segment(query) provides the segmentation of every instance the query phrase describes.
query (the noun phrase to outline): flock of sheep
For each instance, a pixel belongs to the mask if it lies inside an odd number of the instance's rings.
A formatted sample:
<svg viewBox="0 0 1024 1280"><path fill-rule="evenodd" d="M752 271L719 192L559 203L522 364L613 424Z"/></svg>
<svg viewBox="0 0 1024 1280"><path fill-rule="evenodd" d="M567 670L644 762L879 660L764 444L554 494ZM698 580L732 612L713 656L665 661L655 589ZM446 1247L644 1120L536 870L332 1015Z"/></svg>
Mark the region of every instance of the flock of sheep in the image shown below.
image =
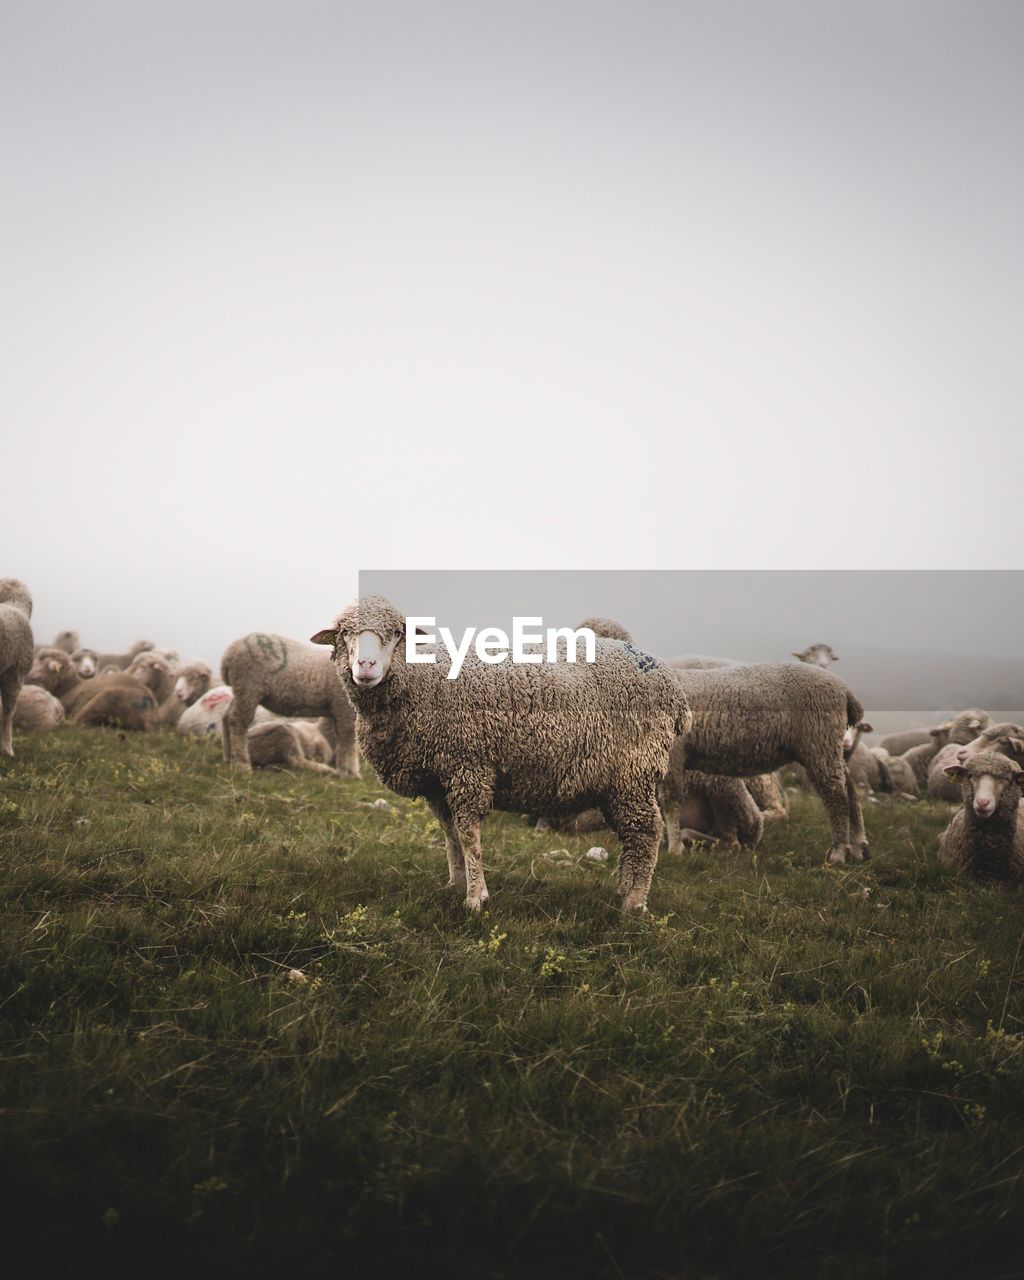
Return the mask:
<svg viewBox="0 0 1024 1280"><path fill-rule="evenodd" d="M359 600L312 640L331 652L275 635L253 633L231 643L222 657L219 686L201 661L178 665L178 654L141 641L119 655L83 648L74 632L62 632L48 648L33 645L30 591L17 579L0 579L0 751L13 756L12 730L41 732L69 720L81 725L222 735L224 759L239 769L273 766L358 778L360 752L384 784L402 796L425 798L444 832L451 886L465 892L467 907L479 912L488 899L481 847L481 822L493 808L529 813L539 824L580 831L608 825L620 839L619 889L625 909L644 910L663 836L671 854L697 838L754 847L767 823L788 814L787 784L813 788L824 804L831 832L830 864L869 856L860 803L877 793L962 801L940 839L939 857L977 877L1015 884L1024 881L1024 729L970 708L933 729L894 734L869 749L863 708L849 687L828 669L838 656L825 644L794 654L797 662L759 663L692 657L664 662L638 649L622 625L599 617L582 622L599 636L595 663L488 664L469 656L456 680L448 680L445 662L412 666L404 660L405 617L381 596Z"/></svg>

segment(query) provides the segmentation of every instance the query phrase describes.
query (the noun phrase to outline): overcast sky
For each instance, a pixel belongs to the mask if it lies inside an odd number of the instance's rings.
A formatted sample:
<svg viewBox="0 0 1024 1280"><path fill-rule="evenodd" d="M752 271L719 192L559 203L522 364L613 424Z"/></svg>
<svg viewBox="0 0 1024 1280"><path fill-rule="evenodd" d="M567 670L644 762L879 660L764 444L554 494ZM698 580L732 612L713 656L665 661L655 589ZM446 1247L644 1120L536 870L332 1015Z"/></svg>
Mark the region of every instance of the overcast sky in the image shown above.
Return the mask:
<svg viewBox="0 0 1024 1280"><path fill-rule="evenodd" d="M1024 285L1024 7L1014 2L569 2L361 4L7 0L0 9L0 158L3 164L1 573L24 577L35 593L38 638L70 625L99 648L146 636L208 660L250 628L308 637L355 593L358 568L1020 568Z"/></svg>

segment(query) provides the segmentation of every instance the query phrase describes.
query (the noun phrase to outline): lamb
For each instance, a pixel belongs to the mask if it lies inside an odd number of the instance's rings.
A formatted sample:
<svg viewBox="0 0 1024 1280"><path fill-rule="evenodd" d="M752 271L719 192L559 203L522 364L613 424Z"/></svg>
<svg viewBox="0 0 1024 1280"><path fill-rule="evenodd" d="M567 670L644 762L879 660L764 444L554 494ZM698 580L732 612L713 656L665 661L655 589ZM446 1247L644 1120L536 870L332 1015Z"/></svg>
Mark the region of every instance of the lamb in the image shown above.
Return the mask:
<svg viewBox="0 0 1024 1280"><path fill-rule="evenodd" d="M980 751L969 756L965 762L947 766L947 774L960 782L963 804L939 839L939 857L941 862L965 872L976 879L1019 885L1024 879L1024 809L1020 804L1024 782L1024 775L1018 763L999 753Z"/></svg>
<svg viewBox="0 0 1024 1280"><path fill-rule="evenodd" d="M991 716L979 708L969 708L960 712L951 719L929 731L930 742L913 748L904 753L904 758L912 767L920 789L926 791L932 762L940 750L949 743L965 745L974 739L978 733L992 723Z"/></svg>
<svg viewBox="0 0 1024 1280"><path fill-rule="evenodd" d="M77 631L70 630L60 631L53 642L52 647L59 649L69 654L73 654L80 646L80 639Z"/></svg>
<svg viewBox="0 0 1024 1280"><path fill-rule="evenodd" d="M866 722L862 721L848 728L843 737L843 750L848 772L860 796L866 796L874 792L893 793L894 783L888 767L861 742L861 734L874 732L872 726Z"/></svg>
<svg viewBox="0 0 1024 1280"><path fill-rule="evenodd" d="M221 735L223 720L233 698L232 690L227 685L217 685L203 694L192 704L185 708L177 722L177 732L183 736L192 735L202 736L213 733ZM278 718L261 706L257 706L254 716L254 723L261 723Z"/></svg>
<svg viewBox="0 0 1024 1280"><path fill-rule="evenodd" d="M173 674L174 681L173 692L162 701L158 713L158 724L171 727L177 725L184 711L202 696L209 691L212 681L212 671L204 662L194 662L177 667Z"/></svg>
<svg viewBox="0 0 1024 1280"><path fill-rule="evenodd" d="M645 911L663 829L655 789L666 770L674 739L689 730L691 717L684 692L668 666L621 641L598 639L594 663L484 664L475 654L468 657L457 680L447 680L448 657L439 653L435 664L406 664L404 648L405 618L388 600L374 595L350 605L312 642L331 646L339 680L356 710L359 747L384 784L402 796L424 797L444 831L451 887L465 888L467 909L479 913L489 899L481 850L480 824L492 808L559 818L597 804L622 844L617 881L623 909Z"/></svg>
<svg viewBox="0 0 1024 1280"><path fill-rule="evenodd" d="M919 787L913 769L909 763L900 756L894 756L882 746L875 746L868 749L887 770L892 783L893 792L906 798L915 799L919 797Z"/></svg>
<svg viewBox="0 0 1024 1280"><path fill-rule="evenodd" d="M742 665L718 670L675 670L675 674L691 706L694 722L689 736L673 748L671 766L673 774L687 768L734 777L749 777L772 772L791 761L802 765L825 806L833 838L827 861L837 865L869 856L857 792L843 760L843 736L847 728L863 720L863 708L846 684L830 673L810 664L771 663ZM671 799L665 814L672 826L680 825Z"/></svg>
<svg viewBox="0 0 1024 1280"><path fill-rule="evenodd" d="M628 643L632 643L632 636L624 626L613 619L598 617L591 617L577 624L576 630L587 628L591 630L597 638L601 638L618 640Z"/></svg>
<svg viewBox="0 0 1024 1280"><path fill-rule="evenodd" d="M26 682L45 688L62 702L67 715L73 722L89 726L110 725L132 730L148 730L154 728L156 703L151 691L138 681L122 672L83 681L69 655L58 649L46 648L39 650Z"/></svg>
<svg viewBox="0 0 1024 1280"><path fill-rule="evenodd" d="M337 776L337 771L326 762L332 757L331 748L314 722L282 719L254 725L247 732L250 761L253 767L272 767L284 769L307 769L324 775Z"/></svg>
<svg viewBox="0 0 1024 1280"><path fill-rule="evenodd" d="M65 714L63 706L60 701L43 688L25 683L22 687L14 711L14 729L25 732L40 732L55 729L64 722Z"/></svg>
<svg viewBox="0 0 1024 1280"><path fill-rule="evenodd" d="M253 633L231 643L225 651L221 663L221 679L232 688L233 697L222 722L223 759L243 770L251 769L246 734L259 703L283 716L327 716L333 720L338 744L334 763L343 777L360 777L355 741L355 715L328 656L298 641L277 635Z"/></svg>
<svg viewBox="0 0 1024 1280"><path fill-rule="evenodd" d="M826 669L833 663L839 661L839 657L828 644L812 644L800 652L793 651L792 656L800 661Z"/></svg>
<svg viewBox="0 0 1024 1280"><path fill-rule="evenodd" d="M34 643L31 625L32 599L29 589L22 581L14 578L0 579L0 705L0 752L13 757L13 729L16 706L23 684L33 665Z"/></svg>

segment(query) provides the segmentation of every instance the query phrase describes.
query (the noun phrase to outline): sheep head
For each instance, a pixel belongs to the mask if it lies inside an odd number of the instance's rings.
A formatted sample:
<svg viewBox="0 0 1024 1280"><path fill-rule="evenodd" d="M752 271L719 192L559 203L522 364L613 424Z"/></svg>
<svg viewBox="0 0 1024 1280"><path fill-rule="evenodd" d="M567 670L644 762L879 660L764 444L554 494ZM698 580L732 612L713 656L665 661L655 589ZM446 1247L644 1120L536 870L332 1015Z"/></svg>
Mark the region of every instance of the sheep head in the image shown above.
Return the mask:
<svg viewBox="0 0 1024 1280"><path fill-rule="evenodd" d="M830 664L839 660L839 656L833 651L830 645L824 644L814 644L799 652L794 651L792 655L800 661L827 669Z"/></svg>
<svg viewBox="0 0 1024 1280"><path fill-rule="evenodd" d="M1008 788L1015 786L1019 803L1024 772L1016 762L1003 755L989 751L982 751L970 756L966 762L949 765L943 770L949 778L961 781L965 806L970 804L977 819L988 820L998 810L1003 797Z"/></svg>
<svg viewBox="0 0 1024 1280"><path fill-rule="evenodd" d="M397 649L405 634L405 617L381 595L359 599L339 614L332 627L317 632L311 639L313 643L332 646L334 659L339 666L343 647L346 667L354 687L361 689L372 689L381 683L387 676Z"/></svg>

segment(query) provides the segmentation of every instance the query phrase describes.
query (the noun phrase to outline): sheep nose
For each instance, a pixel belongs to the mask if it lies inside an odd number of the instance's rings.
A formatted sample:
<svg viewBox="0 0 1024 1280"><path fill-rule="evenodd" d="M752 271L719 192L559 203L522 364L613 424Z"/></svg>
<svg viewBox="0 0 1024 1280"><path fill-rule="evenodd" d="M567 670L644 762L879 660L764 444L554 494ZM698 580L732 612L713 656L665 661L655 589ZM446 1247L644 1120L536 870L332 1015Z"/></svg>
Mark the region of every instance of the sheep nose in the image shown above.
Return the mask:
<svg viewBox="0 0 1024 1280"><path fill-rule="evenodd" d="M983 812L988 810L991 806L991 800L987 798L978 798L975 802L975 808L979 811Z"/></svg>
<svg viewBox="0 0 1024 1280"><path fill-rule="evenodd" d="M373 674L378 661L374 658L359 658L358 664L360 675L368 675Z"/></svg>

